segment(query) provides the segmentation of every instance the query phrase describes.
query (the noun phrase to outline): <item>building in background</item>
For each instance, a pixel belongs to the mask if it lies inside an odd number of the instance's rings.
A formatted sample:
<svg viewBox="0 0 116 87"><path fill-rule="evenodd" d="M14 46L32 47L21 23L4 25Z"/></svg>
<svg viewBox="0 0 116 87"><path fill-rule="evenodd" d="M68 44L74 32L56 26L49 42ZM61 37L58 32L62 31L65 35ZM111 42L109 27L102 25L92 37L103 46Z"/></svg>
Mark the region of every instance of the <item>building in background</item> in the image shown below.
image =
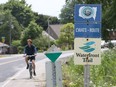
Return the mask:
<svg viewBox="0 0 116 87"><path fill-rule="evenodd" d="M56 24L54 25L49 25L46 31L51 37L55 39L55 40L59 38L61 29L61 27L64 25L60 24Z"/></svg>
<svg viewBox="0 0 116 87"><path fill-rule="evenodd" d="M9 45L5 44L1 42L0 43L0 54L4 54L8 53Z"/></svg>

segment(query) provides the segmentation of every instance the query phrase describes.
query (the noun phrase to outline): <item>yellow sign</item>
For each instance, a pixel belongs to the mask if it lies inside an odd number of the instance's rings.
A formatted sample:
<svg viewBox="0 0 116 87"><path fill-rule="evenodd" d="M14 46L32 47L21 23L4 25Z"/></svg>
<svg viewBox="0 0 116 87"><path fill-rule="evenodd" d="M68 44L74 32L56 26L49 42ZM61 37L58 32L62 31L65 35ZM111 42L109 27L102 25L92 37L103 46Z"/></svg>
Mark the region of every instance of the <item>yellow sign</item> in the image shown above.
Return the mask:
<svg viewBox="0 0 116 87"><path fill-rule="evenodd" d="M2 37L2 41L4 44L5 41L5 37Z"/></svg>
<svg viewBox="0 0 116 87"><path fill-rule="evenodd" d="M92 65L97 65L101 64L101 39L99 38L75 38L74 45L74 49L75 53L74 58L74 63L78 65L87 65L85 64Z"/></svg>

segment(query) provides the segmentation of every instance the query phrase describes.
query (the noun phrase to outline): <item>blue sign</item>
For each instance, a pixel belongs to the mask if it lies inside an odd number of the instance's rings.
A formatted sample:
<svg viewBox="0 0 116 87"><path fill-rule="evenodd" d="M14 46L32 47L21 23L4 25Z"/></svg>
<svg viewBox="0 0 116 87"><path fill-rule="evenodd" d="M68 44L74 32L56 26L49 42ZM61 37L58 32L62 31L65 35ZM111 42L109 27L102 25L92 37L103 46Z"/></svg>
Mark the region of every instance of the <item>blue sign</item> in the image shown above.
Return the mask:
<svg viewBox="0 0 116 87"><path fill-rule="evenodd" d="M74 32L75 38L80 38L78 37L87 38L100 38L101 36L101 24L86 24L82 23L84 24L78 23L80 24L76 23L75 22L75 27Z"/></svg>
<svg viewBox="0 0 116 87"><path fill-rule="evenodd" d="M101 9L101 5L99 4L77 4L76 6L75 4L74 15L74 21L75 23L80 22L88 22L86 21L91 22L101 22L101 11L102 13Z"/></svg>

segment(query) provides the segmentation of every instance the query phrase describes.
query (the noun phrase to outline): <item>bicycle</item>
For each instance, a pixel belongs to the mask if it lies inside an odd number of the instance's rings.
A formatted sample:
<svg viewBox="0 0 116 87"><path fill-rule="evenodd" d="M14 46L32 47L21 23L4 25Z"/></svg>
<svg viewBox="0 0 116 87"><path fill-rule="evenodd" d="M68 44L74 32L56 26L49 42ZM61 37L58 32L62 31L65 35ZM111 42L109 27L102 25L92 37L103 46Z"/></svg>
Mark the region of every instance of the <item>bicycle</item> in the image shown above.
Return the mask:
<svg viewBox="0 0 116 87"><path fill-rule="evenodd" d="M35 56L36 55L26 55L27 58L28 56L29 61L28 62L29 66L28 70L29 69L30 78L31 80L33 76L32 75L33 67L31 58Z"/></svg>

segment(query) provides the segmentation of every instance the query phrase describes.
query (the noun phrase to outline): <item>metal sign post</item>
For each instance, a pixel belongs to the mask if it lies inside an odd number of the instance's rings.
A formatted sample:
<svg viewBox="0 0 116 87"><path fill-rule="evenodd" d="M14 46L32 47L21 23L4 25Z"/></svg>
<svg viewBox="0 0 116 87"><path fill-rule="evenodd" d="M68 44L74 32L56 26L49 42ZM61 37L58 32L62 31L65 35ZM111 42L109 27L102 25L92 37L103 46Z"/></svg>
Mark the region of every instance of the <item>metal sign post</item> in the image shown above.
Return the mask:
<svg viewBox="0 0 116 87"><path fill-rule="evenodd" d="M85 64L84 67L84 87L89 87L90 79L90 65L88 63L89 61L88 55L86 58L87 62L86 66ZM88 39L87 40L88 42Z"/></svg>
<svg viewBox="0 0 116 87"><path fill-rule="evenodd" d="M84 87L89 87L90 79L90 64L89 66L88 64L84 66Z"/></svg>

